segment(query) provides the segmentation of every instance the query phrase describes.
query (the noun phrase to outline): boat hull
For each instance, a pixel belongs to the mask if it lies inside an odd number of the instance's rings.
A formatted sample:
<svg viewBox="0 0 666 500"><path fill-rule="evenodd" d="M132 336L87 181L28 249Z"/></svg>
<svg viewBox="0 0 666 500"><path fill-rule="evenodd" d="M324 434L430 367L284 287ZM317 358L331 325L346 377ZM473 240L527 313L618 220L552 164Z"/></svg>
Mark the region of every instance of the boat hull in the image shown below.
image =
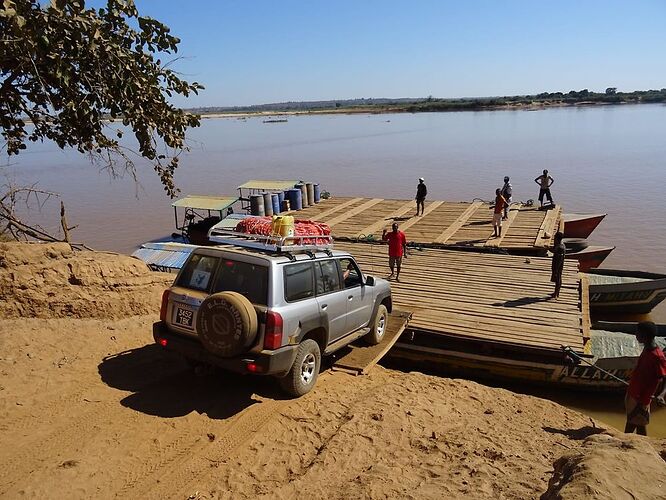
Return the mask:
<svg viewBox="0 0 666 500"><path fill-rule="evenodd" d="M626 385L611 376L583 363L577 363L563 351L550 349L546 350L527 349L482 342L466 341L460 338L450 338L431 332L408 329L387 355L389 362L407 367L414 367L444 374L450 376L511 384L531 385L543 387L556 387L597 392L622 391ZM614 376L627 381L631 370L635 365L635 359L598 360L599 366ZM587 356L582 353L577 354L582 357Z"/></svg>
<svg viewBox="0 0 666 500"><path fill-rule="evenodd" d="M564 238L587 238L596 228L605 217L608 214L564 214Z"/></svg>
<svg viewBox="0 0 666 500"><path fill-rule="evenodd" d="M591 269L598 267L614 249L616 247L588 246L588 247L577 252L566 253L566 259L576 259L579 263L579 269L581 272L585 272Z"/></svg>
<svg viewBox="0 0 666 500"><path fill-rule="evenodd" d="M620 270L590 270L590 275L598 275L618 277L640 278L644 281L606 284L589 284L589 300L591 310L597 313L647 314L666 298L666 275Z"/></svg>

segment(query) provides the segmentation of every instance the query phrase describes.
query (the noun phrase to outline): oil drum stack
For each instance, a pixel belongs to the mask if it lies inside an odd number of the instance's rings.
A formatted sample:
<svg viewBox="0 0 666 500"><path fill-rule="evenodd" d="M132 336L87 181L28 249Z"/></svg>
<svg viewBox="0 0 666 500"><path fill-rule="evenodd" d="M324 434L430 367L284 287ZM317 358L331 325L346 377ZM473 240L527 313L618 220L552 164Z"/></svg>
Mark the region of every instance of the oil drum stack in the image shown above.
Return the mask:
<svg viewBox="0 0 666 500"><path fill-rule="evenodd" d="M283 212L293 210L301 210L320 202L320 187L318 183L306 182L300 182L292 188L284 191L272 193L268 192L250 195L250 213L254 216L268 216L277 215Z"/></svg>

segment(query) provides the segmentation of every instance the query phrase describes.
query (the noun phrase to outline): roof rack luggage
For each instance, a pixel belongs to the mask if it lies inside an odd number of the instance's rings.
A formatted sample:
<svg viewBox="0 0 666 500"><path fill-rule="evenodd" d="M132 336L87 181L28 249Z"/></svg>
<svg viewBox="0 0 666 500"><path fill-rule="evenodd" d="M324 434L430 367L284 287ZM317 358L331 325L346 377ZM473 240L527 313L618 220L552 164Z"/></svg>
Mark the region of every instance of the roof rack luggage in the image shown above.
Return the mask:
<svg viewBox="0 0 666 500"><path fill-rule="evenodd" d="M225 244L274 252L288 253L312 251L325 251L330 250L333 246L333 238L329 235L303 235L293 236L265 235L244 233L217 227L213 227L208 236L210 241L221 244Z"/></svg>

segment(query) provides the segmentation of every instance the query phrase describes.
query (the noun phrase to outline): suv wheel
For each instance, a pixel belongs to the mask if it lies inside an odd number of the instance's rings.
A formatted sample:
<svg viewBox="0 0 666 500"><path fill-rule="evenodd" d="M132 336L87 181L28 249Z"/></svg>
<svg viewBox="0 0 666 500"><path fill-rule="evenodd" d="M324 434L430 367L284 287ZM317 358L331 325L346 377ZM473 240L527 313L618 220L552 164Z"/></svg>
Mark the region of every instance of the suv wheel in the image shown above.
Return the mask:
<svg viewBox="0 0 666 500"><path fill-rule="evenodd" d="M305 339L299 346L294 362L290 371L281 381L282 389L290 395L296 397L302 396L311 390L314 386L318 377L321 361L321 355L319 345L313 339Z"/></svg>
<svg viewBox="0 0 666 500"><path fill-rule="evenodd" d="M384 337L388 324L388 312L386 307L381 303L378 307L377 312L371 323L371 330L364 338L367 343L371 345L375 345L380 343Z"/></svg>

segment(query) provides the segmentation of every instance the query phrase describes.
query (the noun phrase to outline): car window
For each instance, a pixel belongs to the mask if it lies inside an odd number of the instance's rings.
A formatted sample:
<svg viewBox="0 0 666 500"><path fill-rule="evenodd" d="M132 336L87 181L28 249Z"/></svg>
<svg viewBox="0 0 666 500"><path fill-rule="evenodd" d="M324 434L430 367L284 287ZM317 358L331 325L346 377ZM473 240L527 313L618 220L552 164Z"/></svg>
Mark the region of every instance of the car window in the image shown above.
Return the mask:
<svg viewBox="0 0 666 500"><path fill-rule="evenodd" d="M316 291L318 295L329 293L340 290L340 276L337 261L333 260L324 260L326 261L321 261L316 264Z"/></svg>
<svg viewBox="0 0 666 500"><path fill-rule="evenodd" d="M314 296L314 265L310 262L287 265L284 270L285 286L285 297L288 302L300 300Z"/></svg>
<svg viewBox="0 0 666 500"><path fill-rule="evenodd" d="M343 281L345 289L360 286L362 282L362 276L360 271L358 267L354 261L350 258L344 258L339 260L340 267L343 271Z"/></svg>
<svg viewBox="0 0 666 500"><path fill-rule="evenodd" d="M203 291L207 290L212 280L213 275L217 266L219 259L216 257L198 254L194 254L188 262L183 271L179 276L177 285L187 288Z"/></svg>
<svg viewBox="0 0 666 500"><path fill-rule="evenodd" d="M264 266L235 261L230 259L222 259L219 268L212 290L213 293L225 291L231 291L239 293L243 295L253 304L267 305L268 299L268 268Z"/></svg>

